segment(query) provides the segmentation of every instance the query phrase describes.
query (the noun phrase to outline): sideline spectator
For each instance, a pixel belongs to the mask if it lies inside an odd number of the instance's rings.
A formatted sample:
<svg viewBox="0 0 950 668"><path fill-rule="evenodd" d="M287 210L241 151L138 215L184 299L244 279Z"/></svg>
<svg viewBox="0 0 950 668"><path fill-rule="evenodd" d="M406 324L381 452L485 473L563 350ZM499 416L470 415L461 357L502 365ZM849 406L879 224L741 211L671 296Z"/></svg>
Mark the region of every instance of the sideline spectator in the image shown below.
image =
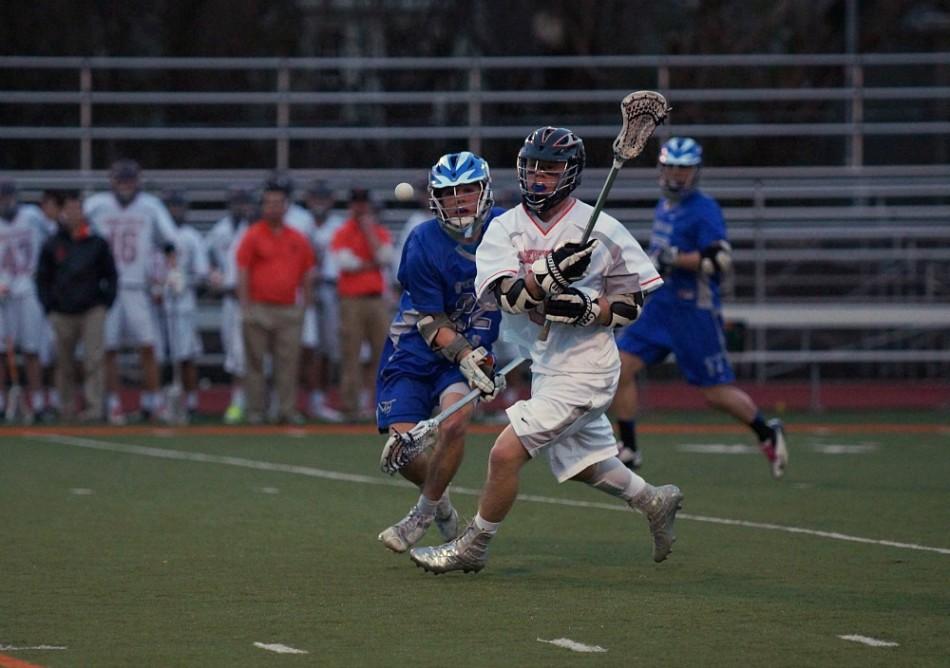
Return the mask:
<svg viewBox="0 0 950 668"><path fill-rule="evenodd" d="M228 213L214 224L206 239L213 268L209 276L209 284L212 290L222 296L220 327L220 337L225 356L224 369L231 377L231 395L229 405L224 415L224 423L236 424L244 420L245 398L244 387L245 357L240 307L237 297L237 280L236 251L255 213L256 206L252 187L244 185L234 185L228 189Z"/></svg>
<svg viewBox="0 0 950 668"><path fill-rule="evenodd" d="M37 298L34 277L41 248L49 232L44 214L36 205L19 203L16 182L3 177L0 181L0 338L7 354L12 354L14 347L23 354L28 394L23 396L18 385L13 385L8 398L0 391L0 410L10 422L20 417L29 424L36 417L42 420L47 416L42 385L41 352L46 324L40 303ZM0 390L6 388L6 363L0 366Z"/></svg>
<svg viewBox="0 0 950 668"><path fill-rule="evenodd" d="M339 325L340 312L337 286L339 273L330 251L330 245L334 234L345 221L344 216L333 208L335 203L333 193L324 181L316 181L309 186L305 195L305 202L314 219L315 227L313 242L318 268L315 290L318 328L317 343L310 365L305 364L304 371L308 393L308 411L312 417L332 422L339 422L343 420L342 414L328 403L328 393L337 381L340 363L340 350Z"/></svg>
<svg viewBox="0 0 950 668"><path fill-rule="evenodd" d="M296 409L296 379L300 353L303 304L312 303L312 279L314 257L310 241L284 223L289 201L283 184L268 181L264 188L261 205L261 219L247 230L237 250L238 294L241 303L247 368L246 383L248 423L262 423L265 412L264 356L270 351L273 361L274 383L278 399L278 420L296 425L304 421ZM298 301L298 291L303 299Z"/></svg>
<svg viewBox="0 0 950 668"><path fill-rule="evenodd" d="M370 344L370 360L379 361L386 339L389 321L389 311L384 295L386 288L385 272L392 260L393 248L390 233L378 220L374 206L366 189L358 188L352 190L350 200L350 217L334 235L331 245L331 252L339 270L338 288L341 316L339 329L342 350L341 389L343 409L348 420L368 419L372 403L369 393L373 386L372 367L365 374L361 363L360 352L364 340Z"/></svg>
<svg viewBox="0 0 950 668"><path fill-rule="evenodd" d="M104 327L107 309L113 304L117 293L117 272L109 244L102 238L90 233L90 228L83 216L82 201L77 190L62 193L63 201L58 232L43 245L39 260L36 279L38 296L53 325L57 349L56 384L60 397L63 417L69 419L75 416L76 403L74 389L75 383L76 345L81 340L83 347L83 391L85 408L80 417L85 420L101 421L106 417L103 404L105 376L104 363Z"/></svg>
<svg viewBox="0 0 950 668"><path fill-rule="evenodd" d="M156 346L159 342L156 323L152 314L149 291L149 273L155 251L177 242L177 229L161 199L141 190L140 167L134 160L122 159L113 163L110 172L111 191L94 194L84 201L85 214L91 227L109 242L119 276L119 288L116 300L106 317L106 365L109 396L107 409L110 423L125 424L119 392L118 350L123 344L138 349L143 378L140 405L143 418L155 417L163 421L167 416L160 390L159 370L156 358Z"/></svg>

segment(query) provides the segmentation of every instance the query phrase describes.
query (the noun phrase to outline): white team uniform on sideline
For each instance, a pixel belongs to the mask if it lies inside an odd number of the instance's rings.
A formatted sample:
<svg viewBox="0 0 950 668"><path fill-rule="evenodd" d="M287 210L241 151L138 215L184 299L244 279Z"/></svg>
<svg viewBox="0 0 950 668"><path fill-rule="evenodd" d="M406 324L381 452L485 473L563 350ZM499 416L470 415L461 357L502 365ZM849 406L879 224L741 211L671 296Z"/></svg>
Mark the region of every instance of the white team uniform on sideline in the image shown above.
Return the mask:
<svg viewBox="0 0 950 668"><path fill-rule="evenodd" d="M45 217L36 205L20 204L12 221L0 218L0 283L5 285L8 292L5 299L0 300L0 343L11 338L16 346L28 353L39 353L44 342L44 329L48 326L41 305L38 301L34 277L38 262L40 250L48 234Z"/></svg>
<svg viewBox="0 0 950 668"><path fill-rule="evenodd" d="M284 217L284 223L297 231L314 247L314 240L317 229L313 215L305 208L295 203L291 203ZM301 339L301 345L306 348L316 348L319 343L319 334L316 308L315 304L304 304L305 308Z"/></svg>
<svg viewBox="0 0 950 668"><path fill-rule="evenodd" d="M207 248L199 232L192 227L186 225L178 228L179 233L176 248L177 269L181 272L183 281L179 293L172 280L165 280L163 295L163 309L169 354L173 362L195 359L203 351L197 332L196 322L197 308L196 287L205 281L210 271Z"/></svg>
<svg viewBox="0 0 950 668"><path fill-rule="evenodd" d="M84 204L84 213L94 230L109 242L114 258L118 275L118 292L116 301L108 312L105 328L105 344L107 350L114 350L124 344L134 346L155 346L156 334L153 318L149 317L148 271L153 251L164 243L176 243L178 234L175 225L163 203L158 198L140 191L127 206L122 207L112 192L102 192L89 197Z"/></svg>
<svg viewBox="0 0 950 668"><path fill-rule="evenodd" d="M515 315L503 311L501 338L515 345L532 363L531 399L518 402L506 409L511 425L532 457L545 450L553 473L560 483L572 477L588 466L616 455L616 440L606 412L614 396L619 377L620 361L612 328L596 325L586 327L554 324L546 341L537 340L545 320L537 313ZM480 298L493 283L504 276L524 276L532 262L566 242L579 242L593 208L582 201L570 200L564 213L547 224L530 216L523 206L513 208L492 221L477 251L476 295ZM586 276L571 284L593 298L613 294L647 292L663 284L652 262L629 232L614 218L602 212L591 236L600 242L594 251Z"/></svg>
<svg viewBox="0 0 950 668"><path fill-rule="evenodd" d="M335 233L345 221L345 217L338 213L330 212L322 225L315 225L313 244L318 264L320 279L317 289L318 315L318 347L332 361L340 361L340 343L338 325L340 321L338 286L339 270L329 248Z"/></svg>
<svg viewBox="0 0 950 668"><path fill-rule="evenodd" d="M220 324L220 334L225 357L224 370L235 376L243 377L245 373L245 357L240 306L236 296L237 276L236 252L242 238L248 227L248 223L244 220L236 227L230 214L215 223L207 236L207 245L215 264L222 273L224 293Z"/></svg>

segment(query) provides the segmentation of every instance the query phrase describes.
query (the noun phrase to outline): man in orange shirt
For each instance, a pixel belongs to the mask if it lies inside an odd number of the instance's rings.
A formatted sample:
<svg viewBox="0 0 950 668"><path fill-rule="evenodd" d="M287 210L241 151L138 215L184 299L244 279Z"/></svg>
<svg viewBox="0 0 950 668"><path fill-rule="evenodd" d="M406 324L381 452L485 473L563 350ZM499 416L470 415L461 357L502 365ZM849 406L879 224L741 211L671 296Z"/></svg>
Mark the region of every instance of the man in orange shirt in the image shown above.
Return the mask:
<svg viewBox="0 0 950 668"><path fill-rule="evenodd" d="M265 184L261 202L261 220L249 227L237 250L238 280L238 295L242 308L244 341L246 350L246 380L247 418L250 423L262 423L265 411L264 356L269 351L273 361L274 384L279 403L278 420L290 423L301 423L302 418L296 409L296 384L304 304L311 303L315 259L310 243L303 235L284 225L284 217L289 204L289 194L282 183L274 181Z"/></svg>
<svg viewBox="0 0 950 668"><path fill-rule="evenodd" d="M389 309L384 296L386 285L385 271L392 263L393 247L390 232L380 224L367 190L358 187L351 192L349 218L334 234L330 249L339 270L337 289L340 297L341 387L343 409L349 420L367 417L360 414L360 391L362 387L369 393L374 386L375 365L364 374L360 362L360 352L363 341L367 341L371 349L371 359L374 363L380 359L385 342L390 318Z"/></svg>

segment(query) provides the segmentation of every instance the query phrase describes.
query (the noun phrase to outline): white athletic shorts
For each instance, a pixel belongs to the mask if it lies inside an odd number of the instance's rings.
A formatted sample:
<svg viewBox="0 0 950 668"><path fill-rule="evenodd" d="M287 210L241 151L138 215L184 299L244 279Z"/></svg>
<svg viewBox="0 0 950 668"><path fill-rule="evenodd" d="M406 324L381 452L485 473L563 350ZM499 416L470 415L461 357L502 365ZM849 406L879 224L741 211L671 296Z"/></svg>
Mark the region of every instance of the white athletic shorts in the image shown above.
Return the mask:
<svg viewBox="0 0 950 668"><path fill-rule="evenodd" d="M44 312L36 296L32 294L18 296L11 296L0 303L0 341L5 346L8 339L12 338L14 345L24 353L35 354L40 353L43 342L43 331L47 324Z"/></svg>
<svg viewBox="0 0 950 668"><path fill-rule="evenodd" d="M559 482L565 482L591 465L617 455L616 439L606 411L612 402L619 380L619 371L611 374L556 375L533 374L530 399L517 402L506 410L511 426L532 458L543 452L547 454L551 471Z"/></svg>
<svg viewBox="0 0 950 668"><path fill-rule="evenodd" d="M318 319L316 305L311 305L305 308L301 336L301 346L305 348L315 349L319 345L320 337L320 333L318 327Z"/></svg>
<svg viewBox="0 0 950 668"><path fill-rule="evenodd" d="M200 339L197 332L196 321L196 313L193 309L180 311L172 309L165 309L164 313L167 342L167 347L172 363L196 359L203 351Z"/></svg>
<svg viewBox="0 0 950 668"><path fill-rule="evenodd" d="M157 343L157 329L151 301L146 289L120 288L115 301L107 314L105 325L105 349L116 350L122 346L141 347L150 346L155 347Z"/></svg>
<svg viewBox="0 0 950 668"><path fill-rule="evenodd" d="M225 356L224 370L234 376L241 377L245 376L245 353L242 329L242 321L240 305L237 299L233 297L224 297L222 305L220 335Z"/></svg>

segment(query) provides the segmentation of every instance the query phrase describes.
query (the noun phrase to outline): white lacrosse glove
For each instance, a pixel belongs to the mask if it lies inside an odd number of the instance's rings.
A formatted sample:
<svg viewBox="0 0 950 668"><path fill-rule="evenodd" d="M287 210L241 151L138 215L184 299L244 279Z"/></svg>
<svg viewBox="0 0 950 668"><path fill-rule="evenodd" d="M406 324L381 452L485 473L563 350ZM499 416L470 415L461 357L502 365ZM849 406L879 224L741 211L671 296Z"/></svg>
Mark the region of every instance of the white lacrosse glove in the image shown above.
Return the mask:
<svg viewBox="0 0 950 668"><path fill-rule="evenodd" d="M598 242L596 239L591 239L583 246L575 242L564 243L556 248L549 254L535 261L531 266L536 281L546 295L561 294L574 282L582 278L586 272L591 260L591 255Z"/></svg>
<svg viewBox="0 0 950 668"><path fill-rule="evenodd" d="M498 376L494 372L494 360L484 347L479 347L466 354L459 362L459 369L468 382L471 389L478 389L481 393L483 398L490 399L495 397L501 391L496 388L496 380Z"/></svg>
<svg viewBox="0 0 950 668"><path fill-rule="evenodd" d="M597 323L601 310L599 303L583 292L575 288L570 288L559 295L554 295L548 298L545 303L545 319L551 322L579 326L587 326Z"/></svg>
<svg viewBox="0 0 950 668"><path fill-rule="evenodd" d="M732 268L732 247L726 240L718 240L701 251L700 269L705 275L727 272Z"/></svg>

